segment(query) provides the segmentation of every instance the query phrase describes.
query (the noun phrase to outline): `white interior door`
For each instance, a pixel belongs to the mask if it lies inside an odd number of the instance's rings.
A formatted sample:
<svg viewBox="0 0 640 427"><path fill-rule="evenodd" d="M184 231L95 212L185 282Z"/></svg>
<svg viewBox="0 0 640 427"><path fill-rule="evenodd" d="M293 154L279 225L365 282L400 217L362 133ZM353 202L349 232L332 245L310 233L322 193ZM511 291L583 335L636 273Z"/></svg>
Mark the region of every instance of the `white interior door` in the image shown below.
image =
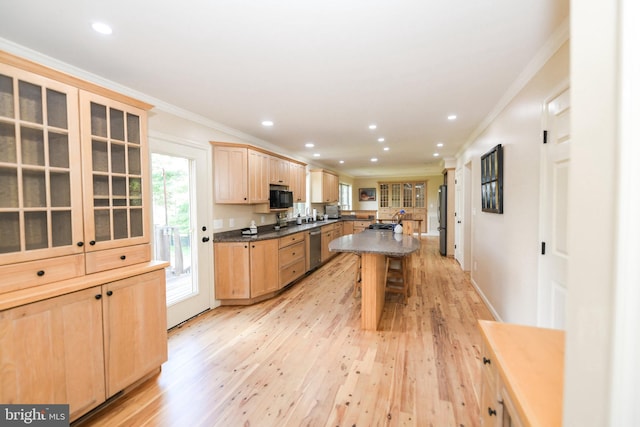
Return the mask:
<svg viewBox="0 0 640 427"><path fill-rule="evenodd" d="M570 122L570 92L567 88L547 103L545 110L547 134L547 142L543 148L542 165L541 236L539 300L539 314L540 326L562 329L565 328L567 284L567 266L569 255L567 246L568 196L571 133Z"/></svg>
<svg viewBox="0 0 640 427"><path fill-rule="evenodd" d="M210 262L212 255L211 230L208 230L207 200L210 200L207 183L209 154L206 149L168 141L151 140L151 162L153 193L154 259L170 261L170 265L166 270L167 292L167 309L168 329L210 308L212 279Z"/></svg>

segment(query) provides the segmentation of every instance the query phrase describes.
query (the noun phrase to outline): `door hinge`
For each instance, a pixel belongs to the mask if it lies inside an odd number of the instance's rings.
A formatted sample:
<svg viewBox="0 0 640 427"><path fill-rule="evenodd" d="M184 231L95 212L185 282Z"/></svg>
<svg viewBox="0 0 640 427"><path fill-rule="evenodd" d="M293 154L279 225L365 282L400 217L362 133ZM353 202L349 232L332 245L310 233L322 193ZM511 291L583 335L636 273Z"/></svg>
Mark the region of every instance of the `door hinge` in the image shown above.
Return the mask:
<svg viewBox="0 0 640 427"><path fill-rule="evenodd" d="M543 144L547 144L548 132L547 130L543 130Z"/></svg>
<svg viewBox="0 0 640 427"><path fill-rule="evenodd" d="M541 245L541 254L544 255L545 255L546 251L546 242L542 242Z"/></svg>

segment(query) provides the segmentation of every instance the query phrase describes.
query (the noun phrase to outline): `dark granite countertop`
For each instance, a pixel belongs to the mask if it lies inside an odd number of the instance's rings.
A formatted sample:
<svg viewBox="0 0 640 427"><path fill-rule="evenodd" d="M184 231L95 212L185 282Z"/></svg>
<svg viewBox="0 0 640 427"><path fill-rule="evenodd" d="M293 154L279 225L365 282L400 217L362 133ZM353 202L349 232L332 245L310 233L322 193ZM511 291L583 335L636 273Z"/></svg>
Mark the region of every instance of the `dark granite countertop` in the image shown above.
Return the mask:
<svg viewBox="0 0 640 427"><path fill-rule="evenodd" d="M393 256L406 256L420 249L421 245L419 240L408 235L395 233L390 230L377 230L367 229L360 233L347 235L337 238L329 243L329 251L335 252L372 253Z"/></svg>
<svg viewBox="0 0 640 427"><path fill-rule="evenodd" d="M291 223L286 227L282 227L278 230L275 230L273 224L266 226L262 226L258 227L258 234L252 235L242 235L240 230L234 230L213 234L213 242L247 242L272 239L283 237L293 234L314 229L339 222L342 219L330 219L325 221L325 220L306 223L298 226L295 222Z"/></svg>

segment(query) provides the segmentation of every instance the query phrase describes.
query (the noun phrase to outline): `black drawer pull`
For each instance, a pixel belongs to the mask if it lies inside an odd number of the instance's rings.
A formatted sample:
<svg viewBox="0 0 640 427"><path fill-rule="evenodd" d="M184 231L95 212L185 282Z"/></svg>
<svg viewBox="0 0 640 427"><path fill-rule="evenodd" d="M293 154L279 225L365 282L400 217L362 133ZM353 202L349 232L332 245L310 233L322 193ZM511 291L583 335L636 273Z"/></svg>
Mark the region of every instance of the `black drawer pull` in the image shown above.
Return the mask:
<svg viewBox="0 0 640 427"><path fill-rule="evenodd" d="M126 258L126 256L125 255L121 255L120 258L121 260L125 260Z"/></svg>
<svg viewBox="0 0 640 427"><path fill-rule="evenodd" d="M94 240L92 240L88 243L93 246L94 245L96 244L96 241Z"/></svg>
<svg viewBox="0 0 640 427"><path fill-rule="evenodd" d="M485 357L483 357L483 364L491 364L491 360Z"/></svg>
<svg viewBox="0 0 640 427"><path fill-rule="evenodd" d="M77 246L80 247L82 247L84 244L84 242L80 241L81 242L77 242Z"/></svg>
<svg viewBox="0 0 640 427"><path fill-rule="evenodd" d="M488 412L489 416L495 416L497 415L497 411L493 409L490 407L488 407Z"/></svg>
<svg viewBox="0 0 640 427"><path fill-rule="evenodd" d="M37 276L42 277L45 273L45 271L43 270L41 270L37 272Z"/></svg>
<svg viewBox="0 0 640 427"><path fill-rule="evenodd" d="M102 298L102 294L97 294L96 296L95 294L95 299L98 300L100 300Z"/></svg>
<svg viewBox="0 0 640 427"><path fill-rule="evenodd" d="M108 295L106 296L111 296L113 295L113 291L112 290L108 290L106 294Z"/></svg>

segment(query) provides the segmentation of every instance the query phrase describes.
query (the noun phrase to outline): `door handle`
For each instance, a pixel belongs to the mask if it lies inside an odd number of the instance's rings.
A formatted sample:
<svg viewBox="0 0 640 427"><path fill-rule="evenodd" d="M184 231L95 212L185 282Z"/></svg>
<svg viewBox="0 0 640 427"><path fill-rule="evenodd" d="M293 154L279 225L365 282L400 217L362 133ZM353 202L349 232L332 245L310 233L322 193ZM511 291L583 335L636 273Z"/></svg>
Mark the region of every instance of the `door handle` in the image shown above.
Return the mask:
<svg viewBox="0 0 640 427"><path fill-rule="evenodd" d="M210 238L206 236L202 238L202 242L205 243L209 241L210 239Z"/></svg>

